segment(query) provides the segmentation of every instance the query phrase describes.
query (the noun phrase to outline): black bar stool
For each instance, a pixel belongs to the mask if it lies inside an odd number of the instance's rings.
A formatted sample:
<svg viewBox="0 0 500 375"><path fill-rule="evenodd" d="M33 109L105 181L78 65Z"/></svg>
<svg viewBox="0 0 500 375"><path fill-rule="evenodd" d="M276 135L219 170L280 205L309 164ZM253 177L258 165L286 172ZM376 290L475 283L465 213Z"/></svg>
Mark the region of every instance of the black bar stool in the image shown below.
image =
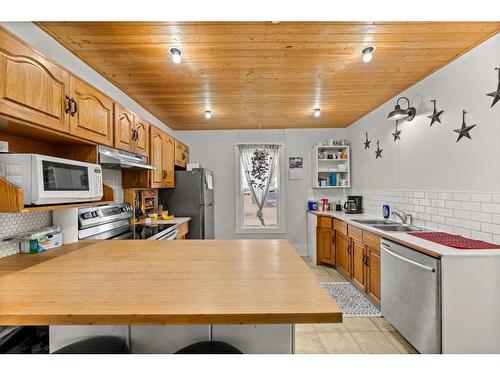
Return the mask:
<svg viewBox="0 0 500 375"><path fill-rule="evenodd" d="M130 352L129 347L123 339L113 336L96 336L73 343L63 347L53 352L53 354L129 354Z"/></svg>
<svg viewBox="0 0 500 375"><path fill-rule="evenodd" d="M227 343L219 341L201 341L203 342L198 342L185 347L174 353L176 354L244 354L239 349Z"/></svg>

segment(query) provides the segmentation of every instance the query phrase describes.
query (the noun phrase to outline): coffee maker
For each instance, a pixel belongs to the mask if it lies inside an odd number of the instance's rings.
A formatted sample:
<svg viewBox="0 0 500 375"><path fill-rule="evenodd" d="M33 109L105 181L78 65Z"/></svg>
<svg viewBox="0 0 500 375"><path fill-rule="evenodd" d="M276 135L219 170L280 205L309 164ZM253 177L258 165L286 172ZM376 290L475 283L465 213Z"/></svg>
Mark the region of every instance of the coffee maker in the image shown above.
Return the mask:
<svg viewBox="0 0 500 375"><path fill-rule="evenodd" d="M359 214L363 213L362 202L362 196L347 195L347 200L344 205L344 209L346 213L351 214Z"/></svg>

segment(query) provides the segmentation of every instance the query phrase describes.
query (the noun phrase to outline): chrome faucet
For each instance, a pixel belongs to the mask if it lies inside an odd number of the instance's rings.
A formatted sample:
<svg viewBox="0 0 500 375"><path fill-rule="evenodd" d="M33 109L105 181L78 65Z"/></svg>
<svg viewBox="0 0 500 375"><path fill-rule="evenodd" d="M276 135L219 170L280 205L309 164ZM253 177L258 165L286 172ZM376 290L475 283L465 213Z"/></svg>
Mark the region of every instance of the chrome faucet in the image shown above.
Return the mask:
<svg viewBox="0 0 500 375"><path fill-rule="evenodd" d="M401 210L393 210L392 213L392 215L399 217L403 224L406 224L413 225L414 219L413 215L411 213L407 213Z"/></svg>

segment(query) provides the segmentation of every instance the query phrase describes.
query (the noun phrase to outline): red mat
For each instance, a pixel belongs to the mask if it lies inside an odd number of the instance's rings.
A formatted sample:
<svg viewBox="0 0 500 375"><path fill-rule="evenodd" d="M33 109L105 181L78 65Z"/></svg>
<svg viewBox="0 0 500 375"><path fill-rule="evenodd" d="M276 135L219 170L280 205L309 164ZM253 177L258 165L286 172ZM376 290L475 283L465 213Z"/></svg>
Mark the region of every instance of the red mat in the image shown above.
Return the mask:
<svg viewBox="0 0 500 375"><path fill-rule="evenodd" d="M455 235L443 232L413 232L408 234L433 242L452 247L459 249L500 249L500 245L497 245L483 241L471 239L460 235Z"/></svg>

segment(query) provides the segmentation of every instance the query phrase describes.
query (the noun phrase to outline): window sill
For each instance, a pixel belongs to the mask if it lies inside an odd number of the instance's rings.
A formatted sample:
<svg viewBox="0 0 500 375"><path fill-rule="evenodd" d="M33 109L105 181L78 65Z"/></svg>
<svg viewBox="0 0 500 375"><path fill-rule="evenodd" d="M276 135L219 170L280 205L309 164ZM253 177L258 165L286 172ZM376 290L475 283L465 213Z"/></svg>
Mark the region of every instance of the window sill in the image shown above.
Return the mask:
<svg viewBox="0 0 500 375"><path fill-rule="evenodd" d="M280 227L259 228L258 227L254 228L239 228L235 230L235 234L286 234L286 230Z"/></svg>

